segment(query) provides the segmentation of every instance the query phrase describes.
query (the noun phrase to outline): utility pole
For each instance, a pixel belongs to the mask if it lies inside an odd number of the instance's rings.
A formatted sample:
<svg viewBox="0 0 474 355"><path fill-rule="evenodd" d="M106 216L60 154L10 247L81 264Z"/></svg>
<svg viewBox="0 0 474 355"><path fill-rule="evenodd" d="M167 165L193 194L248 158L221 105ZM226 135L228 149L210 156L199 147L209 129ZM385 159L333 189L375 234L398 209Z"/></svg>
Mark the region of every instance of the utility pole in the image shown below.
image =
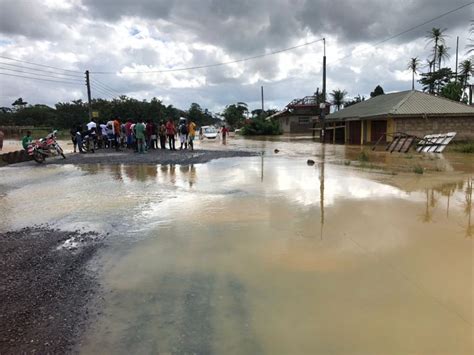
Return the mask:
<svg viewBox="0 0 474 355"><path fill-rule="evenodd" d="M91 92L90 85L89 72L87 69L85 73L86 77L86 83L88 99L88 105L89 121L93 120L92 119L92 115L91 98Z"/></svg>
<svg viewBox="0 0 474 355"><path fill-rule="evenodd" d="M456 51L456 56L455 77L455 81L457 84L458 78L458 57L459 41L459 36L457 36Z"/></svg>
<svg viewBox="0 0 474 355"><path fill-rule="evenodd" d="M261 103L262 115L264 112L264 90L262 85L261 87Z"/></svg>
<svg viewBox="0 0 474 355"><path fill-rule="evenodd" d="M326 42L324 37L323 39L324 50L323 55L324 53L323 60L323 75L322 96L322 101L323 101L320 106L321 112L321 142L324 143L325 141L325 120L326 88Z"/></svg>

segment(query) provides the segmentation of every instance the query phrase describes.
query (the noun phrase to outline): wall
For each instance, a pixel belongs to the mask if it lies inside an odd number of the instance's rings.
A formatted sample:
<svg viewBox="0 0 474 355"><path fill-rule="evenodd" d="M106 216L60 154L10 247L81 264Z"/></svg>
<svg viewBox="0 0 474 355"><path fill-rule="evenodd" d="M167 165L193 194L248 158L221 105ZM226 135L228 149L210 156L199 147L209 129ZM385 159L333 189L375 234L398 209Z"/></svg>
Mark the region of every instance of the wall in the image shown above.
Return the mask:
<svg viewBox="0 0 474 355"><path fill-rule="evenodd" d="M474 117L439 117L433 118L427 117L429 118L394 118L395 130L398 132L402 132L420 137L429 134L435 134L451 132L458 132L454 140L474 140Z"/></svg>

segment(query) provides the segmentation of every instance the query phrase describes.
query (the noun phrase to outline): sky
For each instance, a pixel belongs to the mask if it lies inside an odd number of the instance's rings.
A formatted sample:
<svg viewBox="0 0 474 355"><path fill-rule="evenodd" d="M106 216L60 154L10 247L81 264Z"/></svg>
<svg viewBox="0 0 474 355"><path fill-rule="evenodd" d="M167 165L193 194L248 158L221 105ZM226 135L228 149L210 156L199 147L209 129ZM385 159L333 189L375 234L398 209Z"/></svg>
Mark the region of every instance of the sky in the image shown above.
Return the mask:
<svg viewBox="0 0 474 355"><path fill-rule="evenodd" d="M326 38L327 72L327 92L338 89L347 91L349 98L359 94L367 97L378 84L387 92L411 90L411 72L405 69L411 57L419 57L424 64L433 51L426 38L428 31L435 26L446 30L446 44L450 49L451 57L445 65L455 68L456 37L459 36L459 58L466 59L466 45L469 40L469 22L474 19L474 3L466 0L403 0L393 1L371 0L83 0L0 0L0 106L9 107L19 96L31 104L53 104L80 99L87 100L84 72L89 69L92 85L92 97L111 98L122 94L141 100L157 97L165 103L186 110L194 101L214 112L220 112L229 104L246 101L251 109L261 108L260 86L264 86L265 108L281 109L293 99L311 95L322 86L322 67L323 47L322 38ZM296 46L300 46L292 50L231 64L191 70L163 71L233 61L265 54ZM469 3L470 5L423 25L427 21ZM49 67L36 66L7 58L41 64ZM31 76L52 81L35 80L18 76Z"/></svg>

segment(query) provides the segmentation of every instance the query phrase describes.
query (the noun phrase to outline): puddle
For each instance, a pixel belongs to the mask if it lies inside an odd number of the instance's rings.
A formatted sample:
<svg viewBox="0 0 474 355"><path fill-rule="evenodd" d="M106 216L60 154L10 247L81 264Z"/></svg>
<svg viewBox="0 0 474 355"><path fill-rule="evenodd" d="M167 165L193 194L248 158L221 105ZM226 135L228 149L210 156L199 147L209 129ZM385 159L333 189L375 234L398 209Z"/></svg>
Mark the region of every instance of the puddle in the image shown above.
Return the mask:
<svg viewBox="0 0 474 355"><path fill-rule="evenodd" d="M392 175L338 164L356 153L358 148L330 147L323 151L319 145L310 142L230 140L226 147L264 151L263 157L220 159L206 164L185 166L50 166L34 169L27 167L0 169L0 229L5 230L46 222L58 228L93 230L110 234L103 260L104 308L102 314L86 333L80 351L85 354L93 353L310 354L471 354L473 349L473 275L472 158L448 154L442 157L452 168L452 172L419 176L412 174ZM389 162L404 158L379 154L377 158ZM306 160L312 157L317 163L307 167Z"/></svg>

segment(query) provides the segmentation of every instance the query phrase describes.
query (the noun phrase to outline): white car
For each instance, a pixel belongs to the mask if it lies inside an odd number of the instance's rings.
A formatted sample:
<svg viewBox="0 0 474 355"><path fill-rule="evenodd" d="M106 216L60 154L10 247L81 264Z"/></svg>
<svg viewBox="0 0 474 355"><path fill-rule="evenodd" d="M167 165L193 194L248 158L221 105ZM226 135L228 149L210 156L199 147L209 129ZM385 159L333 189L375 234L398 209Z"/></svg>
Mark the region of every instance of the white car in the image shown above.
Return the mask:
<svg viewBox="0 0 474 355"><path fill-rule="evenodd" d="M218 133L217 129L213 126L202 126L200 129L199 133L200 137L201 140L206 139L215 139L218 137Z"/></svg>

